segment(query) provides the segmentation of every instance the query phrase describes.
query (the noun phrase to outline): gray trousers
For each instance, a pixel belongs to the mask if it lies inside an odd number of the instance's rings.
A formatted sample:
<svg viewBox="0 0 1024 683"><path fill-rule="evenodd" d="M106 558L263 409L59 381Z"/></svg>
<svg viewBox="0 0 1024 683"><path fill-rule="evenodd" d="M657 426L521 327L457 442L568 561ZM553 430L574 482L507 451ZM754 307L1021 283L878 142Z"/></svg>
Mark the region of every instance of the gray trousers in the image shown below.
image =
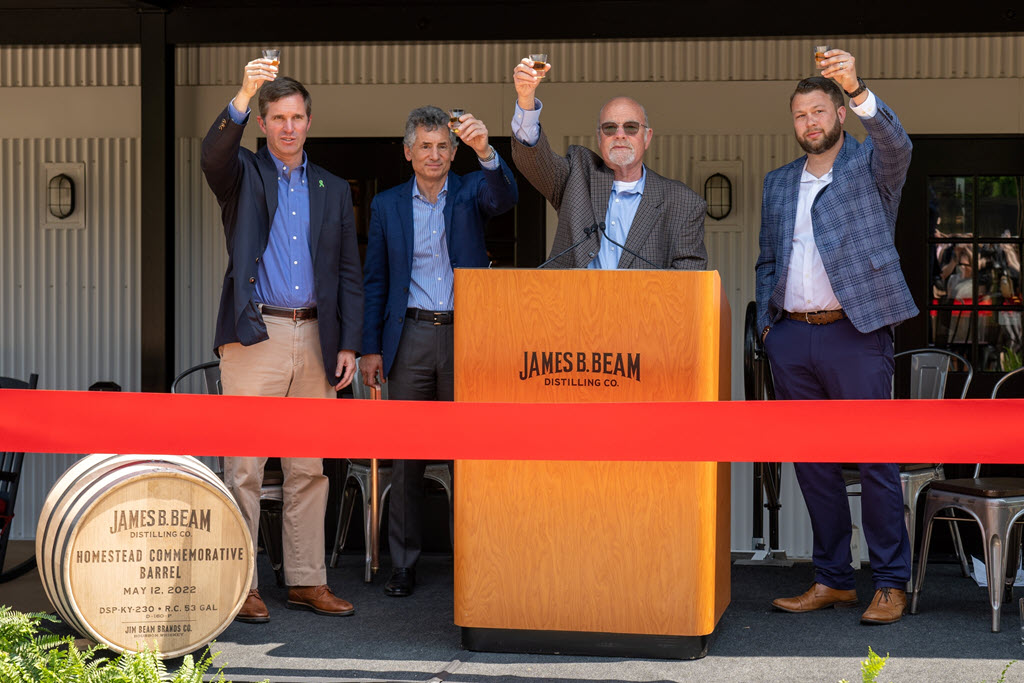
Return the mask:
<svg viewBox="0 0 1024 683"><path fill-rule="evenodd" d="M454 397L453 347L453 325L436 325L427 321L413 320L406 318L395 358L387 379L390 400L431 400L452 401ZM422 508L424 489L423 473L429 460L397 460L393 462L392 482L389 497L389 547L394 568L413 568L420 556L422 545ZM436 438L443 438L447 431L447 425L438 425Z"/></svg>

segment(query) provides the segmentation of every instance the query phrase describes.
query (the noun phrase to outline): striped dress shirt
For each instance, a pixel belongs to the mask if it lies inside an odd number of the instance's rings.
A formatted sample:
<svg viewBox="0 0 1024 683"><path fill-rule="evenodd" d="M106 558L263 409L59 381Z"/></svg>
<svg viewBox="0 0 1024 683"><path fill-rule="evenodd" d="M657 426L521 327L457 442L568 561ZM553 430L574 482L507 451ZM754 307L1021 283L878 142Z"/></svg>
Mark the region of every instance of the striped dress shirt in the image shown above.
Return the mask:
<svg viewBox="0 0 1024 683"><path fill-rule="evenodd" d="M420 191L414 179L412 190L414 243L408 306L431 311L453 311L453 299L454 277L448 253L444 212L448 189L447 178L435 202L431 204Z"/></svg>

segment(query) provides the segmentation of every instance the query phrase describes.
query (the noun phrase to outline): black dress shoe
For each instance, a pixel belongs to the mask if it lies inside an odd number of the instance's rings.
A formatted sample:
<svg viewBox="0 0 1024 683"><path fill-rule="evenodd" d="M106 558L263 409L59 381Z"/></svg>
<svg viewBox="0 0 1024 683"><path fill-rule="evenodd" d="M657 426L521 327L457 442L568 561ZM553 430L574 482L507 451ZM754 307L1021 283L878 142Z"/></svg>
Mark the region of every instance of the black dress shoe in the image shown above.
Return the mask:
<svg viewBox="0 0 1024 683"><path fill-rule="evenodd" d="M392 572L391 576L385 586L385 594L392 597L405 597L409 596L413 593L415 585L415 568L395 568Z"/></svg>

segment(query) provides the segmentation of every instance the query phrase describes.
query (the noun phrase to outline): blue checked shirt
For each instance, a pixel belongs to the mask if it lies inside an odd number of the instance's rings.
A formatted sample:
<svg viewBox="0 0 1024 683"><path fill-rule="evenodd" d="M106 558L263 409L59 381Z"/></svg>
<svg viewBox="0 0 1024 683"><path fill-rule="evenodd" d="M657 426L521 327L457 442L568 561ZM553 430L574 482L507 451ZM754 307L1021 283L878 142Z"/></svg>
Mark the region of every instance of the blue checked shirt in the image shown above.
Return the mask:
<svg viewBox="0 0 1024 683"><path fill-rule="evenodd" d="M310 251L309 198L306 171L307 158L303 152L303 164L291 170L271 153L278 175L278 207L271 223L268 245L259 263L255 287L256 302L278 307L299 308L316 306L312 256ZM243 126L249 115L249 111L242 113L237 111L232 100L228 110L234 122Z"/></svg>

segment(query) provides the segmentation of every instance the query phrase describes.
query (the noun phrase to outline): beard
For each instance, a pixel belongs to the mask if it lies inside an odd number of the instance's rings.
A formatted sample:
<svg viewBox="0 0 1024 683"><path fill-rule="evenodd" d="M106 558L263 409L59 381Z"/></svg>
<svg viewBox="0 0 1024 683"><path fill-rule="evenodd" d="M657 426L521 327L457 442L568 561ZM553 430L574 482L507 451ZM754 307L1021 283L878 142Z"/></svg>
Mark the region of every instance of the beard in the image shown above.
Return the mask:
<svg viewBox="0 0 1024 683"><path fill-rule="evenodd" d="M633 163L636 158L636 151L632 144L627 142L626 144L629 145L629 149L614 149L609 152L608 156L610 163L620 166L626 166Z"/></svg>
<svg viewBox="0 0 1024 683"><path fill-rule="evenodd" d="M809 154L821 154L832 148L836 144L840 138L842 133L842 123L837 116L834 126L829 130L825 134L819 141L815 143L809 141L803 137L797 136L798 142L804 151Z"/></svg>

